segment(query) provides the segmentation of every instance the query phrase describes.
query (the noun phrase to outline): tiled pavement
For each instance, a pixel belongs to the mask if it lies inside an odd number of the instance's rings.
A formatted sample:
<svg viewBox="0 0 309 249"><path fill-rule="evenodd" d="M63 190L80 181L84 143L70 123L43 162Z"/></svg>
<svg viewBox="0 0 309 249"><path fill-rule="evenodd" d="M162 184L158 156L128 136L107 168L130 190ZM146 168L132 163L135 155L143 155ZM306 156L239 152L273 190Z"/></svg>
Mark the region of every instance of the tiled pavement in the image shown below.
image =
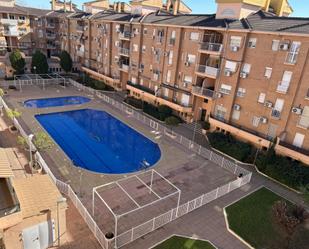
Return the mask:
<svg viewBox="0 0 309 249"><path fill-rule="evenodd" d="M264 185L277 193L282 195L290 200L298 203L302 203L302 200L299 195L256 173L254 173L251 183L239 189L234 191L228 195L221 198L191 213L186 215L179 219L128 245L122 248L135 249L145 249L175 233L190 236L195 236L212 241L218 248L227 249L235 249L248 248L236 238L227 232L222 210L224 206L226 206L252 191ZM248 168L253 172L253 168L249 166ZM189 135L191 131L187 131Z"/></svg>

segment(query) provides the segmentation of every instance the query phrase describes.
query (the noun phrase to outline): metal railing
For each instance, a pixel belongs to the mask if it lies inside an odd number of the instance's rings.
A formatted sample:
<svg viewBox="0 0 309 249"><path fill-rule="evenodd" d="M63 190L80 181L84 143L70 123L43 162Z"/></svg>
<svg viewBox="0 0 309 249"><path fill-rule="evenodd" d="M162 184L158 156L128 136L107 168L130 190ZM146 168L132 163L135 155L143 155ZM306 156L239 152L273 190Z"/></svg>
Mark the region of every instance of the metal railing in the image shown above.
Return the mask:
<svg viewBox="0 0 309 249"><path fill-rule="evenodd" d="M283 81L279 82L279 83L276 90L277 90L277 92L285 94L288 92L289 87L289 83L285 82L281 82Z"/></svg>
<svg viewBox="0 0 309 249"><path fill-rule="evenodd" d="M193 86L192 89L192 93L195 94L203 96L210 98L213 98L215 94L215 92L214 91L203 87L197 86Z"/></svg>
<svg viewBox="0 0 309 249"><path fill-rule="evenodd" d="M215 52L221 52L223 47L223 45L218 43L204 42L203 42L200 47L200 50Z"/></svg>
<svg viewBox="0 0 309 249"><path fill-rule="evenodd" d="M213 66L203 65L198 65L197 70L197 72L204 74L209 75L213 77L217 77L219 73L219 68Z"/></svg>
<svg viewBox="0 0 309 249"><path fill-rule="evenodd" d="M129 31L124 31L120 33L119 34L119 38L122 39L130 39L131 37L131 32Z"/></svg>
<svg viewBox="0 0 309 249"><path fill-rule="evenodd" d="M118 53L124 55L129 56L130 54L130 50L129 49L120 47L119 49L118 47Z"/></svg>

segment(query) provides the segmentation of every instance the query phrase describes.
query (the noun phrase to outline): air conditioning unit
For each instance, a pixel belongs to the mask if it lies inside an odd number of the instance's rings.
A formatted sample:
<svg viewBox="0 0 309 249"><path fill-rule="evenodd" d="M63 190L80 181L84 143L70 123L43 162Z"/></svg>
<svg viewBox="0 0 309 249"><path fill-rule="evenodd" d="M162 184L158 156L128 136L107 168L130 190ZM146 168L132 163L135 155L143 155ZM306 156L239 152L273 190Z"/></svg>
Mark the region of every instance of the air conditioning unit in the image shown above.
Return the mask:
<svg viewBox="0 0 309 249"><path fill-rule="evenodd" d="M232 46L231 49L233 52L237 52L239 49L240 48L236 46Z"/></svg>
<svg viewBox="0 0 309 249"><path fill-rule="evenodd" d="M190 62L188 61L187 60L184 64L186 65L184 66L188 66L186 67L190 66Z"/></svg>
<svg viewBox="0 0 309 249"><path fill-rule="evenodd" d="M266 124L268 121L269 120L265 117L260 117L260 119L261 123Z"/></svg>
<svg viewBox="0 0 309 249"><path fill-rule="evenodd" d="M241 106L237 104L234 104L233 108L234 110L239 111L241 108Z"/></svg>
<svg viewBox="0 0 309 249"><path fill-rule="evenodd" d="M248 75L246 72L241 72L240 75L240 77L245 79L246 77L247 79Z"/></svg>
<svg viewBox="0 0 309 249"><path fill-rule="evenodd" d="M285 43L281 43L280 46L280 50L285 51L287 51L289 48L290 44L287 42L283 42Z"/></svg>
<svg viewBox="0 0 309 249"><path fill-rule="evenodd" d="M218 98L222 98L223 96L223 94L221 93L216 93L216 97Z"/></svg>
<svg viewBox="0 0 309 249"><path fill-rule="evenodd" d="M292 113L294 113L298 115L301 115L302 113L302 109L297 107L293 107L292 109Z"/></svg>
<svg viewBox="0 0 309 249"><path fill-rule="evenodd" d="M230 70L226 69L224 71L224 75L229 77L230 75L231 77L232 73Z"/></svg>
<svg viewBox="0 0 309 249"><path fill-rule="evenodd" d="M273 103L269 101L267 101L264 103L264 107L265 106L269 108L272 108L273 107Z"/></svg>

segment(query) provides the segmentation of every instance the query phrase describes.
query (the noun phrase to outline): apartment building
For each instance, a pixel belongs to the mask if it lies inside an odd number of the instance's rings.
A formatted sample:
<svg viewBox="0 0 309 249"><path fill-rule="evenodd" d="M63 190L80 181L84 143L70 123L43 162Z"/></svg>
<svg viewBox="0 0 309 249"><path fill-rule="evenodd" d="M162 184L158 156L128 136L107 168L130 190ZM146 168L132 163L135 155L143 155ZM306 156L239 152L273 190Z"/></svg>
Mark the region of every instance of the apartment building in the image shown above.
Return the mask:
<svg viewBox="0 0 309 249"><path fill-rule="evenodd" d="M66 201L61 194L48 175L38 175L25 177L20 175L14 175L11 166L11 162L7 156L7 152L11 148L0 148L0 245L5 245L5 248L45 248L54 246L58 246L58 242L62 245L66 237L66 213L67 206ZM57 241L60 234L63 241Z"/></svg>
<svg viewBox="0 0 309 249"><path fill-rule="evenodd" d="M72 38L63 42L75 59L83 65L81 69L96 78L102 79L118 90L127 90L130 95L156 105L165 104L171 107L175 113L188 122L196 120L209 120L213 128L229 132L258 146L269 147L273 138L278 138L277 151L284 154L308 163L309 138L308 131L308 84L306 80L307 56L309 43L308 34L308 19L288 17L292 10L287 1L282 1L280 7L277 1L266 1L258 6L257 1L241 1L237 18L228 19L218 18L218 14L208 15L181 14L173 9L163 9L143 15L127 13L118 13L110 10L91 15L85 13L70 17L67 21L70 28L66 31ZM218 0L218 9L230 8L225 1ZM250 7L251 11L245 19L238 15ZM80 22L85 27L75 31Z"/></svg>
<svg viewBox="0 0 309 249"><path fill-rule="evenodd" d="M51 70L57 72L61 70L58 59L55 56L59 55L61 47L60 44L60 36L59 32L60 26L60 21L74 12L72 12L61 10L55 11L40 9L26 7L17 5L14 0L10 1L0 1L0 78L11 77L14 71L10 66L9 53L15 49L19 49L22 53L26 61L25 72L31 72L31 57L35 50L39 49L42 52L47 56Z"/></svg>

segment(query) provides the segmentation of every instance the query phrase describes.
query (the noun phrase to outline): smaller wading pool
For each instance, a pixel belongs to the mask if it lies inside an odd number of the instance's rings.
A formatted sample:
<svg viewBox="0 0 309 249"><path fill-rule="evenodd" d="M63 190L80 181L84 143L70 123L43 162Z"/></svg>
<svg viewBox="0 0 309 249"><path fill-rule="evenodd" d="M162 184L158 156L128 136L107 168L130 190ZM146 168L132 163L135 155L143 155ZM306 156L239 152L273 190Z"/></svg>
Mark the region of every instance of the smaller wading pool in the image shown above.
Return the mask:
<svg viewBox="0 0 309 249"><path fill-rule="evenodd" d="M55 107L71 105L77 105L86 103L90 102L91 99L86 97L80 96L67 96L63 97L48 98L36 99L31 99L24 102L24 107L31 108L40 108Z"/></svg>

